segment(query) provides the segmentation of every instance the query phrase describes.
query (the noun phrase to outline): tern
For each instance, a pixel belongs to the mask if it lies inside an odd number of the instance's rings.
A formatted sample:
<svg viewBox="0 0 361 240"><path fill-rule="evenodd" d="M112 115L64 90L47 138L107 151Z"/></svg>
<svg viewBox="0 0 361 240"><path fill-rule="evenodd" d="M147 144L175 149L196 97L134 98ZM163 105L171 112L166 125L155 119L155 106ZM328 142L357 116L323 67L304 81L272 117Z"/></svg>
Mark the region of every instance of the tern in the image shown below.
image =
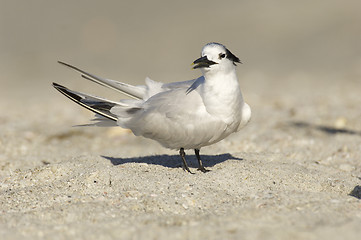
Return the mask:
<svg viewBox="0 0 361 240"><path fill-rule="evenodd" d="M59 63L79 72L83 78L87 79L120 92L132 98L115 101L71 90L57 83L53 83L53 87L70 99L85 108L95 113L95 125L118 126L129 129L137 136L141 136L155 140L165 147L178 150L182 160L183 169L191 173L185 158L185 149L194 149L199 165L198 170L202 172L209 171L203 166L200 156L200 149L205 146L209 146L222 140L232 133L237 132L247 124L251 117L251 110L249 105L244 102L236 73L236 64L242 61L237 57L222 44L212 42L207 44L202 48L201 57L192 63L194 69L201 69L202 76L193 80L170 83L162 83L146 78L145 85L135 86L117 81L96 76L64 62L58 61Z"/></svg>

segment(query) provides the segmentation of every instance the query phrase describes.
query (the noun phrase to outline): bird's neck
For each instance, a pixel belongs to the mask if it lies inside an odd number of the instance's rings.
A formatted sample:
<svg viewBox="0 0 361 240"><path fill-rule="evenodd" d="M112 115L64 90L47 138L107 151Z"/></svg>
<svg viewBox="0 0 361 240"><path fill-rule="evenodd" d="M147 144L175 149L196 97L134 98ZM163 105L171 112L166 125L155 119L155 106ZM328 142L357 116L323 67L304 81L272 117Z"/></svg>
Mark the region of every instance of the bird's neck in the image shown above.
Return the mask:
<svg viewBox="0 0 361 240"><path fill-rule="evenodd" d="M240 110L243 104L243 100L241 92L236 74L236 71L231 71L226 73L209 73L205 74L205 81L201 89L203 100L208 112L213 115L222 118L226 122L232 122L237 115L240 114Z"/></svg>

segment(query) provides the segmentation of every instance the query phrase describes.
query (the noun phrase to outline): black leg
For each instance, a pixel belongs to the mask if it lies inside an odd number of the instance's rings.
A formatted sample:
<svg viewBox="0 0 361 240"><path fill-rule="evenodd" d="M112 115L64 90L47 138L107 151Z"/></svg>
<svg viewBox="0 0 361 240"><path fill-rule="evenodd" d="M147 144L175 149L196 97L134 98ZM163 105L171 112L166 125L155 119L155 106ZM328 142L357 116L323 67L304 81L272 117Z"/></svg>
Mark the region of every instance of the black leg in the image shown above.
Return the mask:
<svg viewBox="0 0 361 240"><path fill-rule="evenodd" d="M187 163L185 159L185 155L184 148L181 148L179 152L183 162L183 170L187 171L192 174L193 174L190 170Z"/></svg>
<svg viewBox="0 0 361 240"><path fill-rule="evenodd" d="M196 170L202 171L204 173L210 171L210 170L205 169L203 165L199 154L200 150L198 149L193 149L195 150L195 154L198 160L199 166L200 167Z"/></svg>

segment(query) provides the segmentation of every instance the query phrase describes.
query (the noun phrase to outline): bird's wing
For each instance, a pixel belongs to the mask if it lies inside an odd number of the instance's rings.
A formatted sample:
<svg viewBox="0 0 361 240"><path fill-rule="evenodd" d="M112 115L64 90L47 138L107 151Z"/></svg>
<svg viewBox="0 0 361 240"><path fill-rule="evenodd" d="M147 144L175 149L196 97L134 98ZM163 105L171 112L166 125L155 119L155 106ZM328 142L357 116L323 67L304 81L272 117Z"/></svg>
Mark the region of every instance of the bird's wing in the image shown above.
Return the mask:
<svg viewBox="0 0 361 240"><path fill-rule="evenodd" d="M61 93L76 103L89 110L93 112L111 120L116 121L118 120L116 115L110 112L110 109L114 107L115 106L120 105L120 103L111 101L109 100L79 92L74 91L56 83L53 83L53 87L59 91Z"/></svg>
<svg viewBox="0 0 361 240"><path fill-rule="evenodd" d="M147 90L147 87L143 85L135 86L117 81L109 79L102 78L94 75L90 73L84 71L74 66L64 62L59 61L57 62L72 69L80 73L83 78L90 80L99 84L115 90L135 99L143 99L146 94Z"/></svg>
<svg viewBox="0 0 361 240"><path fill-rule="evenodd" d="M143 136L157 141L166 147L174 149L182 147L188 149L204 146L218 138L224 131L226 124L220 119L213 117L207 112L202 99L197 91L193 91L188 94L186 92L186 88L179 88L158 93L142 103L139 107L127 108L116 106L111 109L111 113L115 114L118 118L118 123L121 127L131 129L134 134L138 136Z"/></svg>
<svg viewBox="0 0 361 240"><path fill-rule="evenodd" d="M200 77L201 78L186 81L178 82L166 83L162 85L162 89L163 87L164 91L167 90L177 89L181 88L185 89L185 91L190 87L196 82L200 81L204 81L204 76Z"/></svg>

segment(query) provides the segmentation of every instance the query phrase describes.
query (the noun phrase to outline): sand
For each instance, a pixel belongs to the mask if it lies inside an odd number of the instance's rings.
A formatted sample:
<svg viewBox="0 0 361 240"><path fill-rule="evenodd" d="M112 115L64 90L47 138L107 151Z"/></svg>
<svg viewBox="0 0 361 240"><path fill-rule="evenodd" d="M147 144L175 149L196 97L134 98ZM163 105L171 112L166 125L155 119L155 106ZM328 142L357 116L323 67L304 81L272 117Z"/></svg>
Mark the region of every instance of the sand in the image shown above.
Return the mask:
<svg viewBox="0 0 361 240"><path fill-rule="evenodd" d="M280 55L271 57L283 61L278 70L262 69L262 60L246 63L239 66L240 83L245 98L252 108L252 120L243 130L212 146L200 149L204 164L211 171L204 174L196 171L197 161L192 151L186 151L192 175L182 170L180 159L176 151L164 149L157 143L147 139L136 137L129 131L117 128L72 127L87 122L92 115L59 94L50 85L53 80L79 90L94 92L102 88L82 79L75 73L56 65L58 51L43 55L51 62L35 65L27 72L24 64L6 70L1 77L0 118L0 239L359 239L361 232L361 103L360 90L361 82L361 59L354 48L352 67L332 70L322 65L319 72L309 69L297 70ZM85 49L79 51L87 53L86 57L78 52L65 52L79 65L89 71L96 65L95 73L106 77L138 79L133 83L140 84L147 74L153 74L171 80L185 80L192 74L196 77L199 73L188 69L193 56L198 58L198 52L179 51L180 56L176 63L186 63L170 69L173 54L162 54L157 56L160 62L149 62L150 67L136 71L140 65L131 67L116 65L115 59L104 57L110 53L103 49L104 55ZM224 39L234 54L245 52L248 58L253 58L246 45L231 41L232 37ZM65 50L72 32L65 27L66 37L56 43ZM139 63L138 54L133 48L134 55L127 55L127 60ZM124 41L133 47L143 41L137 39L133 46L131 34ZM261 56L256 43L250 47L256 56ZM190 44L199 52L202 41ZM149 53L159 52L162 48L153 46ZM286 64L285 74L279 74L282 64ZM105 63L99 64L95 58L100 56ZM332 66L333 59L323 56ZM282 42L290 41L284 33ZM113 96L113 92L97 92ZM78 19L74 12L70 19ZM357 45L348 44L350 50ZM165 72L162 64L168 64ZM180 72L169 73L176 68ZM191 28L194 34L199 29ZM107 70L115 68L109 75Z"/></svg>

